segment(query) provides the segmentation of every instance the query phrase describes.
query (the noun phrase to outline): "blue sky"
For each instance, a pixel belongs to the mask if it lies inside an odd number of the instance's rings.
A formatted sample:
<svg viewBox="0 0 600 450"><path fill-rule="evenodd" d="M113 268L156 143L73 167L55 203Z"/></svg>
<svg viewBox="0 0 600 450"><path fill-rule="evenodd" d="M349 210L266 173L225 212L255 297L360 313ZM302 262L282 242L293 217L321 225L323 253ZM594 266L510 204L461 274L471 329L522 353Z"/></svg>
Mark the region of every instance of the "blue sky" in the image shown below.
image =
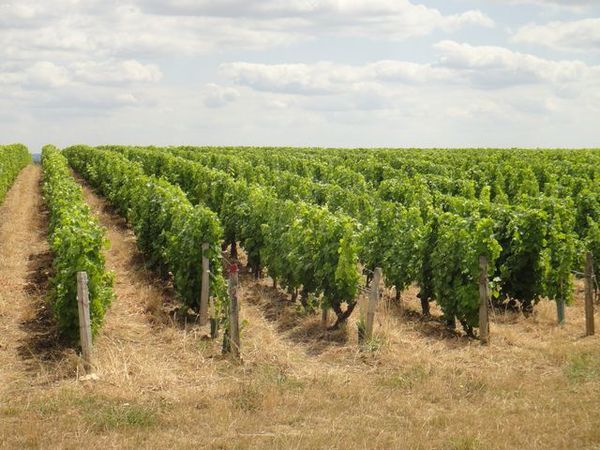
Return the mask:
<svg viewBox="0 0 600 450"><path fill-rule="evenodd" d="M84 143L239 145L445 147L600 147L600 6L598 2L546 0L473 1L395 0L127 0L92 0L0 1L0 142L24 141L34 151L46 142L61 145Z"/></svg>

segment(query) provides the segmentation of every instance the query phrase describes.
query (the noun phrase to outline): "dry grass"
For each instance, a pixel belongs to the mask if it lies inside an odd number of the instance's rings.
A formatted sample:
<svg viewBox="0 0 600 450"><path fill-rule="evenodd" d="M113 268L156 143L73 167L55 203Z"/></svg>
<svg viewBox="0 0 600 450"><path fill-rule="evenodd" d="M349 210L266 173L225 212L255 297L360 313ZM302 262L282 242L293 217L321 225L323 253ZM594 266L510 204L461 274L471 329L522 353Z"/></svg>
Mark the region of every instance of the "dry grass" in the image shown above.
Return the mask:
<svg viewBox="0 0 600 450"><path fill-rule="evenodd" d="M600 338L583 338L584 322L581 296L567 312L567 325L557 328L553 304L541 304L532 318L498 315L492 323L490 347L446 331L438 320L421 320L414 288L404 294L405 312L382 301L371 352L358 350L355 316L345 330L330 332L322 329L319 316L304 315L266 280L255 282L243 276L241 288L243 327L243 365L220 357L219 343L204 339L206 329L172 320L168 313L173 294L145 270L131 233L97 196L86 189L86 197L107 227L112 246L107 253L107 265L116 272L116 299L95 347L98 381L78 381L76 372L62 378L49 374L57 365L41 359L37 370L31 370L10 341L27 339L27 332L18 326L28 309L23 306L29 295L20 294L19 308L7 307L6 285L12 292L21 289L26 272L19 261L27 255L16 253L9 233L2 230L0 248L2 270L1 363L2 381L0 403L0 446L7 448L237 448L428 448L453 449L504 448L600 448ZM11 209L17 194L7 200L9 231L27 227Z"/></svg>

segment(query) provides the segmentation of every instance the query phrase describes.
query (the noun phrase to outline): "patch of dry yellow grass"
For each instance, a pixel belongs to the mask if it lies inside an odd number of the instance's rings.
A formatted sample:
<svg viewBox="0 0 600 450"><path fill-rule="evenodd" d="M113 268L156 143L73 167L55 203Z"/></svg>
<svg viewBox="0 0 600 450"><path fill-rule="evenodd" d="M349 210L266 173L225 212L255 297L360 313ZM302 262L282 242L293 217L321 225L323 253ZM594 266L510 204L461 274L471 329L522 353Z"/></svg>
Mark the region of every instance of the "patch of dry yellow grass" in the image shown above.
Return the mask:
<svg viewBox="0 0 600 450"><path fill-rule="evenodd" d="M95 346L98 382L78 382L76 375L48 378L46 383L31 383L36 374L15 366L16 384L5 389L0 408L0 445L7 448L286 448L459 448L598 448L600 444L600 338L583 338L584 324L581 294L567 313L567 325L556 327L554 304L541 303L531 318L497 315L491 326L491 346L482 347L479 342L446 332L440 322L420 320L414 288L402 295L407 313L399 312L386 295L377 314L373 351L361 351L356 344L356 315L344 330L333 332L323 330L319 317L300 313L267 279L256 282L245 276L241 280L242 318L247 320L242 336L243 365L221 357L219 343L204 339L208 329L170 318L163 307L173 303L172 293L145 270L132 234L98 197L86 188L86 197L108 230L111 247L107 252L107 265L116 272L116 299L106 317L106 323ZM41 362L39 372L54 366Z"/></svg>

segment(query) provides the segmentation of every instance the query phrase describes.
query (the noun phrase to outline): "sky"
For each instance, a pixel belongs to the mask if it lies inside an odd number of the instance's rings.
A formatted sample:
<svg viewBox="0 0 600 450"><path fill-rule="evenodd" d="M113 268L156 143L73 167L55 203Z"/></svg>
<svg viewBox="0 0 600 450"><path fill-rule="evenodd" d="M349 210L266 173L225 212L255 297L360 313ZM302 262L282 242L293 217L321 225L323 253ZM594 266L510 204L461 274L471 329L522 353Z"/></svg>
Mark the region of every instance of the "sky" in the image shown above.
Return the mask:
<svg viewBox="0 0 600 450"><path fill-rule="evenodd" d="M331 146L336 147L600 147L600 1L523 0L220 0L44 0L0 0L0 143L23 142L34 152L47 143L63 146L74 144Z"/></svg>

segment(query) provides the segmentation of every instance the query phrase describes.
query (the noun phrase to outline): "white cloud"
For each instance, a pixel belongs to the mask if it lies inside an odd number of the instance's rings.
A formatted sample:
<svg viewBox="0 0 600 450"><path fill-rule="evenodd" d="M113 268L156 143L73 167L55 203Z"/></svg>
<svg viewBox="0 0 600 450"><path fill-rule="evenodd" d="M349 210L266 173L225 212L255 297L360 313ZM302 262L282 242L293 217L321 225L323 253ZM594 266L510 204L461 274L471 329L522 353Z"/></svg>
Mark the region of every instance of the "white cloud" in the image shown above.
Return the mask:
<svg viewBox="0 0 600 450"><path fill-rule="evenodd" d="M10 26L11 22L18 20L26 20L34 18L36 14L36 9L35 5L24 3L8 3L2 2L0 5L0 24L3 26Z"/></svg>
<svg viewBox="0 0 600 450"><path fill-rule="evenodd" d="M143 64L134 60L127 60L123 61L106 61L100 62L90 61L73 63L70 67L74 79L91 84L116 84L137 82L144 83L158 82L162 77L162 73L158 66L153 64Z"/></svg>
<svg viewBox="0 0 600 450"><path fill-rule="evenodd" d="M442 41L434 46L440 53L440 64L449 68L454 69L469 77L476 84L485 87L500 87L508 85L548 82L558 85L583 79L594 74L599 67L591 67L580 61L554 61L527 54L512 51L506 48L494 46L477 46L451 41Z"/></svg>
<svg viewBox="0 0 600 450"><path fill-rule="evenodd" d="M533 4L542 7L552 8L558 11L565 10L573 12L577 12L581 13L591 6L593 6L589 0L510 0L510 3L515 4Z"/></svg>
<svg viewBox="0 0 600 450"><path fill-rule="evenodd" d="M451 31L469 25L491 27L495 22L479 10L471 10L456 14L444 15L439 10L405 0L260 0L230 0L221 2L180 0L158 1L139 0L137 4L142 10L157 14L193 17L215 17L243 20L245 24L252 26L252 21L263 30L283 32L294 32L313 36L319 34L335 34L367 36L380 39L384 37L401 39L429 34L436 29Z"/></svg>
<svg viewBox="0 0 600 450"><path fill-rule="evenodd" d="M412 83L417 84L440 80L448 80L453 76L450 71L442 67L437 67L427 64L419 64L410 62L390 60L384 60L361 66L346 65L329 62L323 62L312 64L262 64L238 62L222 64L220 68L221 75L238 84L248 86L259 91L306 95L324 95L348 91L348 86L352 86L357 90L361 90L360 86L370 82Z"/></svg>
<svg viewBox="0 0 600 450"><path fill-rule="evenodd" d="M519 29L512 38L513 42L532 44L543 46L558 50L579 51L587 51L591 50L600 51L600 18L587 18L582 20L572 21L556 21L543 25L529 24Z"/></svg>
<svg viewBox="0 0 600 450"><path fill-rule="evenodd" d="M205 106L209 108L219 108L235 101L240 95L239 91L234 88L225 86L221 86L213 83L210 83L205 86L203 93L203 101Z"/></svg>
<svg viewBox="0 0 600 450"><path fill-rule="evenodd" d="M157 82L162 78L162 74L158 66L151 64L143 64L134 60L124 61L104 61L100 62L90 61L77 62L66 64L58 64L48 61L36 62L30 65L18 65L4 70L0 66L0 84L12 84L39 89L44 88L58 88L73 84L110 85L137 83L152 83Z"/></svg>
<svg viewBox="0 0 600 450"><path fill-rule="evenodd" d="M24 68L6 67L0 66L0 85L16 85L35 90L51 88L58 88L67 85L70 81L70 77L68 72L65 68L48 61L39 61Z"/></svg>
<svg viewBox="0 0 600 450"><path fill-rule="evenodd" d="M313 96L338 94L364 91L364 86L403 85L414 86L425 85L466 85L475 88L496 89L519 85L546 84L565 94L580 83L596 80L600 74L600 66L590 66L580 61L554 61L493 46L476 46L445 40L434 45L439 54L439 59L433 64L418 63L394 60L385 60L363 65L348 65L325 62L310 64L261 64L241 62L222 64L220 68L221 75L232 82L258 91Z"/></svg>
<svg viewBox="0 0 600 450"><path fill-rule="evenodd" d="M51 62L43 61L34 64L25 71L25 83L36 88L54 88L66 85L69 81L69 73L65 68L58 66Z"/></svg>
<svg viewBox="0 0 600 450"><path fill-rule="evenodd" d="M21 60L44 59L58 61L89 59L137 59L143 57L204 54L214 50L226 48L257 49L287 44L305 38L287 28L285 22L269 30L264 23L232 18L207 16L178 16L150 14L133 5L105 3L49 0L40 6L29 0L23 0L23 5L32 5L32 16L20 18L14 13L4 22L0 16L0 58L7 60Z"/></svg>
<svg viewBox="0 0 600 450"><path fill-rule="evenodd" d="M307 64L256 64L240 62L220 65L220 73L236 83L261 91L313 95L325 94L338 90L340 85L335 83L336 73L341 72L343 77L344 72L336 69L336 65L329 63Z"/></svg>
<svg viewBox="0 0 600 450"><path fill-rule="evenodd" d="M493 26L493 20L476 9L446 16L436 9L404 0L264 0L190 1L186 0L113 2L65 0L49 0L42 2L31 0L21 0L17 2L0 2L0 58L15 60L43 59L47 60L108 59L113 58L136 59L143 55L195 55L228 48L247 49L263 49L311 39L324 35L362 36L374 39L402 39L426 35L436 30L453 31L466 26Z"/></svg>

